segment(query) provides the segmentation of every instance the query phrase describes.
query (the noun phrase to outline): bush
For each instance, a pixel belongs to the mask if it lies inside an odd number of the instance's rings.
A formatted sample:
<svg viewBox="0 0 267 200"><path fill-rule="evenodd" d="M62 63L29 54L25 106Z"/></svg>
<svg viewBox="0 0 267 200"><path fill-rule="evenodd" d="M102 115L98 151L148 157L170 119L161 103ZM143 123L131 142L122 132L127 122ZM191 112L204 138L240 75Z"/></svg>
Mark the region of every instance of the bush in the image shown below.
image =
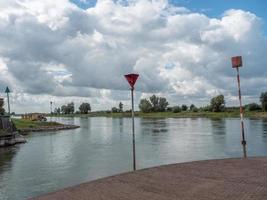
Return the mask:
<svg viewBox="0 0 267 200"><path fill-rule="evenodd" d="M196 107L195 107L191 110L194 112L198 112L199 109Z"/></svg>
<svg viewBox="0 0 267 200"><path fill-rule="evenodd" d="M166 111L171 112L172 111L172 107L167 107Z"/></svg>
<svg viewBox="0 0 267 200"><path fill-rule="evenodd" d="M211 106L207 105L207 106L202 107L198 110L202 111L207 112L213 111L212 110Z"/></svg>
<svg viewBox="0 0 267 200"><path fill-rule="evenodd" d="M189 108L190 111L193 111L194 107L195 108L197 107L193 104L191 104Z"/></svg>
<svg viewBox="0 0 267 200"><path fill-rule="evenodd" d="M178 106L174 106L172 110L174 113L177 113L182 111L180 107Z"/></svg>
<svg viewBox="0 0 267 200"><path fill-rule="evenodd" d="M115 107L112 107L111 112L114 113L118 113L119 111L119 109Z"/></svg>
<svg viewBox="0 0 267 200"><path fill-rule="evenodd" d="M146 113L151 112L153 107L150 101L146 99L141 99L139 104L139 108L142 112Z"/></svg>
<svg viewBox="0 0 267 200"><path fill-rule="evenodd" d="M252 103L245 106L245 108L246 110L251 111L258 111L262 109L260 105L256 103Z"/></svg>

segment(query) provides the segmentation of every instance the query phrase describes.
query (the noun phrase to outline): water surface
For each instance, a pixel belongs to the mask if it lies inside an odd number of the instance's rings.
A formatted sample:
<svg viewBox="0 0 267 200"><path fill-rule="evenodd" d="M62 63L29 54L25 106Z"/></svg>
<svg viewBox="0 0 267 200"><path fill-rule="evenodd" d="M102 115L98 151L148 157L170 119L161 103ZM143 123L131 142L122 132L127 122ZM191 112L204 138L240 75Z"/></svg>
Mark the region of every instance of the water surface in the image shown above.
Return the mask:
<svg viewBox="0 0 267 200"><path fill-rule="evenodd" d="M96 117L94 118L53 118L53 120L64 123L81 125L80 129L51 132L34 133L27 136L28 143L5 149L0 149L0 199L6 200L9 199L20 200L54 191L58 189L88 181L132 170L132 157L131 118L114 118ZM242 156L242 149L240 143L240 123L238 119L175 118L163 119L148 119L136 118L136 143L137 167L138 169L167 164L198 160L238 157ZM245 132L248 144L248 156L267 156L267 120L259 119L245 119Z"/></svg>

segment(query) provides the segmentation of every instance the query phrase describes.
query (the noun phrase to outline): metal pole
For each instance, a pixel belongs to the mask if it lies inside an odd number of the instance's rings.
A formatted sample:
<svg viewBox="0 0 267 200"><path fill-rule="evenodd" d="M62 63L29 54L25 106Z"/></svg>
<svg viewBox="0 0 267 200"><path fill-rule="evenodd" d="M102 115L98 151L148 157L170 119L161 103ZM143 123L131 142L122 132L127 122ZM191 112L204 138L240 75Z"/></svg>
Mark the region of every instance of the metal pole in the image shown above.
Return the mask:
<svg viewBox="0 0 267 200"><path fill-rule="evenodd" d="M51 109L50 116L50 121L52 121L52 100L50 103L50 111Z"/></svg>
<svg viewBox="0 0 267 200"><path fill-rule="evenodd" d="M133 169L135 172L136 168L136 161L135 146L135 133L134 118L134 101L133 92L134 88L132 86L131 90L131 94L132 106L132 132L133 148Z"/></svg>
<svg viewBox="0 0 267 200"><path fill-rule="evenodd" d="M51 110L50 114L52 114L52 102L50 102L50 112Z"/></svg>
<svg viewBox="0 0 267 200"><path fill-rule="evenodd" d="M241 96L240 78L239 73L239 69L240 68L236 67L237 71L237 75L238 89L239 96L240 110L240 115L241 129L241 133L242 139L241 143L243 147L243 155L245 159L247 156L246 147L246 143L244 129L244 125L243 110Z"/></svg>
<svg viewBox="0 0 267 200"><path fill-rule="evenodd" d="M7 91L7 95L8 107L8 113L10 117L10 106L9 97L9 93Z"/></svg>

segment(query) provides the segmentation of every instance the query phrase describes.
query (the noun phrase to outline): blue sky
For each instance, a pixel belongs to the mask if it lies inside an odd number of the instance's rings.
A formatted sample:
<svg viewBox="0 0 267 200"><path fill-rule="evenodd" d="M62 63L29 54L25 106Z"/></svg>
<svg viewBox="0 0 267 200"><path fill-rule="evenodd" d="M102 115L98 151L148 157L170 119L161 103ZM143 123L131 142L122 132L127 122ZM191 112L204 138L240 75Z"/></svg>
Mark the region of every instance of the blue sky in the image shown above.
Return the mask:
<svg viewBox="0 0 267 200"><path fill-rule="evenodd" d="M264 0L170 0L171 3L180 6L178 5L183 6L188 8L193 11L203 12L209 16L210 17L220 17L225 10L234 9L241 9L247 11L249 11L255 14L259 17L263 19L265 33L267 33L267 27L266 23L267 17L267 2Z"/></svg>
<svg viewBox="0 0 267 200"><path fill-rule="evenodd" d="M185 7L189 9L194 12L198 12L205 13L207 16L212 17L217 17L215 18L221 17L221 16L224 12L225 11L231 9L240 9L251 12L255 14L262 19L263 23L264 31L265 35L267 35L267 1L265 0L169 0L170 3L174 5L179 6ZM74 3L80 7L86 9L86 8L94 6L96 2L95 0L69 0Z"/></svg>

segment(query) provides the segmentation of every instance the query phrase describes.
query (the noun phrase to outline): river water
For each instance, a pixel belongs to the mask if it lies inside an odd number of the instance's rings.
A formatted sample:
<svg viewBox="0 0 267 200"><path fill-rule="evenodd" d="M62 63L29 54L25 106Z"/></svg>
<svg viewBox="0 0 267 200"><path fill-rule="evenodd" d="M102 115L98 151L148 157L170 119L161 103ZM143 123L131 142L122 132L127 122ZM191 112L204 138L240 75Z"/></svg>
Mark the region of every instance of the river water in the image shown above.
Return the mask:
<svg viewBox="0 0 267 200"><path fill-rule="evenodd" d="M94 118L53 118L52 120L68 124L74 124L82 126L79 129L54 132L33 133L25 137L28 142L11 148L0 149L0 200L12 199L17 200L25 199L57 190L64 187L71 186L84 182L132 170L132 153L131 122L131 118L114 118L96 117ZM140 169L167 164L191 161L195 160L216 159L242 156L242 149L240 143L240 121L236 119L181 118L151 119L136 118L136 146L137 168ZM267 156L267 119L245 119L245 132L247 139L249 156Z"/></svg>

